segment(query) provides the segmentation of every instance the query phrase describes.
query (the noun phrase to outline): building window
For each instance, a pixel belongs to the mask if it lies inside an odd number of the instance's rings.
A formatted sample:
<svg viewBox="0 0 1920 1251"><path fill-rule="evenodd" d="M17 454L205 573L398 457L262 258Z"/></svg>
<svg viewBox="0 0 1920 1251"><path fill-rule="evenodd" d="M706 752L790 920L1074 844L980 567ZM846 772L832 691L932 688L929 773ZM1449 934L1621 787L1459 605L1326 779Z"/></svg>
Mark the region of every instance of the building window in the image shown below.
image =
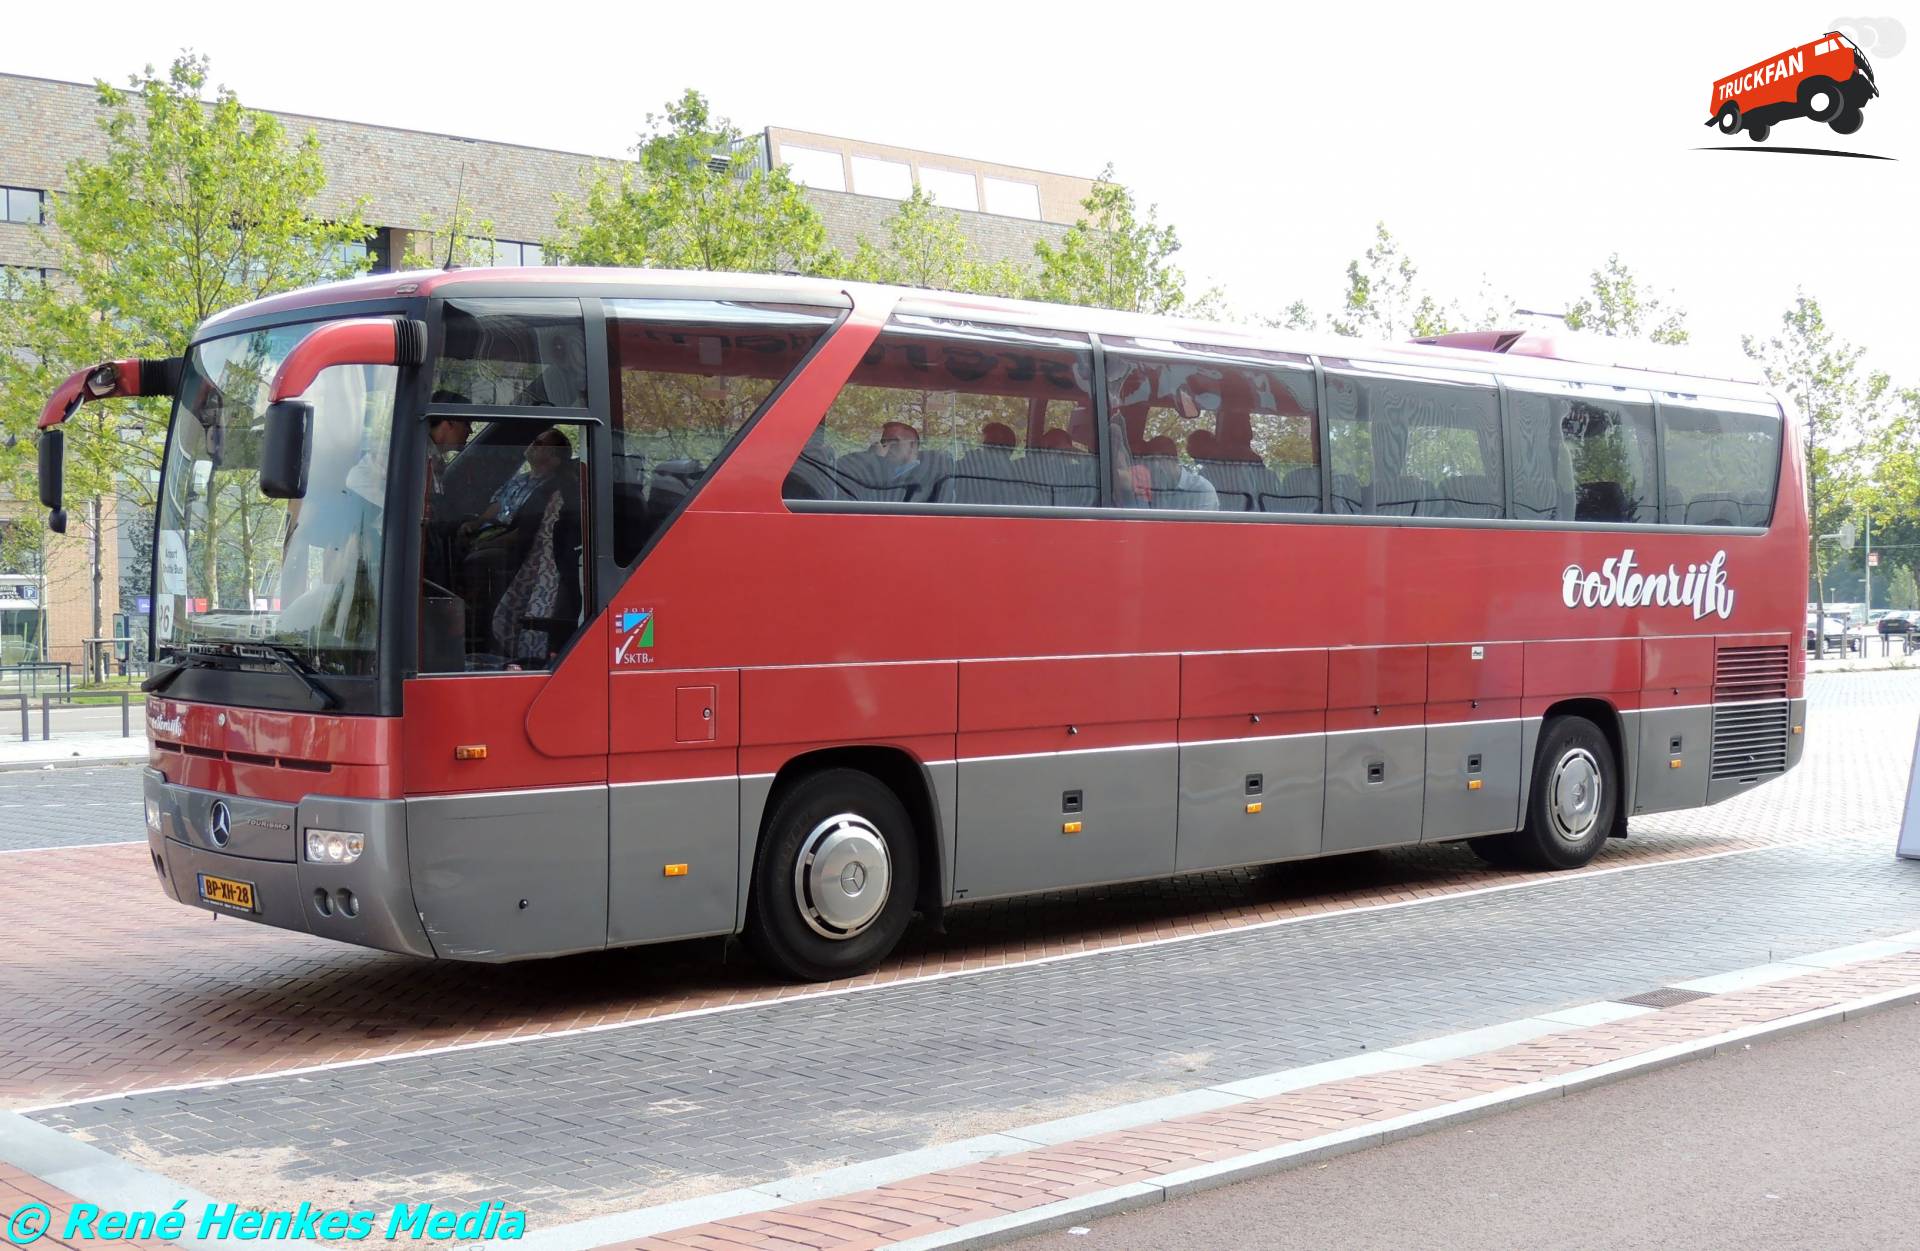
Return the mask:
<svg viewBox="0 0 1920 1251"><path fill-rule="evenodd" d="M780 150L780 156L794 181L806 187L842 192L846 191L846 177L842 155L837 152L783 145Z"/></svg>
<svg viewBox="0 0 1920 1251"><path fill-rule="evenodd" d="M1041 220L1039 189L1035 184L983 176L984 209L988 213L1034 220Z"/></svg>
<svg viewBox="0 0 1920 1251"><path fill-rule="evenodd" d="M12 265L0 265L0 300L19 299L25 287L30 284L43 285L48 281L51 271L47 269Z"/></svg>
<svg viewBox="0 0 1920 1251"><path fill-rule="evenodd" d="M913 190L912 170L905 163L855 155L852 159L854 191L859 194L902 200L909 199Z"/></svg>
<svg viewBox="0 0 1920 1251"><path fill-rule="evenodd" d="M978 212L979 200L975 176L971 174L922 166L920 170L920 186L936 204L949 208Z"/></svg>
<svg viewBox="0 0 1920 1251"><path fill-rule="evenodd" d="M536 243L508 240L495 240L490 264L497 266L514 267L525 266L536 267L544 264L542 246Z"/></svg>
<svg viewBox="0 0 1920 1251"><path fill-rule="evenodd" d="M45 215L46 192L38 189L6 187L0 189L0 219L13 223L39 225L44 223Z"/></svg>

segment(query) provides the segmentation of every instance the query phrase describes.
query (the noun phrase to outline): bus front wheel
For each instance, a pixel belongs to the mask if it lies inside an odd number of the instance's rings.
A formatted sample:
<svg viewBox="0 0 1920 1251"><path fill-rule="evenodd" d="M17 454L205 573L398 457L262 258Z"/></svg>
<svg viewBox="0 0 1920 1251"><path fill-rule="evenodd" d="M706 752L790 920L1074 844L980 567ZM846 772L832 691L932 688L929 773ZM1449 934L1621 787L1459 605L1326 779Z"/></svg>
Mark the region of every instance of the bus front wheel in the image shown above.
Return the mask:
<svg viewBox="0 0 1920 1251"><path fill-rule="evenodd" d="M1810 119L1822 123L1830 122L1845 109L1845 101L1839 86L1831 79L1823 76L1810 79L1801 85L1798 95L1799 103Z"/></svg>
<svg viewBox="0 0 1920 1251"><path fill-rule="evenodd" d="M918 890L919 856L910 816L894 792L870 774L840 767L813 774L782 791L765 826L758 852L746 936L760 958L776 971L799 980L822 981L853 976L875 967L894 949L910 920Z"/></svg>
<svg viewBox="0 0 1920 1251"><path fill-rule="evenodd" d="M1514 833L1471 840L1472 848L1493 865L1555 870L1579 868L1590 862L1607 840L1619 815L1620 773L1613 749L1604 732L1581 716L1561 716L1545 725L1537 748L1524 828Z"/></svg>
<svg viewBox="0 0 1920 1251"><path fill-rule="evenodd" d="M1838 113L1828 124L1838 134L1851 134L1857 132L1862 126L1864 119L1864 112L1857 108L1847 108Z"/></svg>
<svg viewBox="0 0 1920 1251"><path fill-rule="evenodd" d="M1737 133L1741 127L1741 113L1736 103L1728 102L1720 111L1716 120L1719 129L1724 133L1730 135Z"/></svg>

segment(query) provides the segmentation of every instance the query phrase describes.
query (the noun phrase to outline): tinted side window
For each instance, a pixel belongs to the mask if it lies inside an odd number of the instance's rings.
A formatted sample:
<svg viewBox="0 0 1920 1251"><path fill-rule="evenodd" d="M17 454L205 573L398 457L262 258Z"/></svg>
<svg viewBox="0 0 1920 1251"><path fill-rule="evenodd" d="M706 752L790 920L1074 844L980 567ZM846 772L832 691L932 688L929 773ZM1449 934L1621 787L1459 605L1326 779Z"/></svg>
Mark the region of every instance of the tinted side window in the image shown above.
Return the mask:
<svg viewBox="0 0 1920 1251"><path fill-rule="evenodd" d="M1320 511L1319 449L1314 376L1305 358L1253 351L1122 339L1108 352L1109 410L1114 429L1114 502L1121 506L1184 510L1311 513Z"/></svg>
<svg viewBox="0 0 1920 1251"><path fill-rule="evenodd" d="M584 328L579 300L560 298L448 299L443 312L443 347L435 367L433 399L434 403L583 408L587 406L587 375Z"/></svg>
<svg viewBox="0 0 1920 1251"><path fill-rule="evenodd" d="M1512 440L1514 508L1518 519L1650 524L1656 521L1652 408L1647 399L1609 387L1508 380L1508 402Z"/></svg>
<svg viewBox="0 0 1920 1251"><path fill-rule="evenodd" d="M1326 377L1334 513L1494 519L1503 515L1503 467L1497 390L1489 378L1408 370L1392 372L1358 363L1330 361Z"/></svg>
<svg viewBox="0 0 1920 1251"><path fill-rule="evenodd" d="M1771 519L1781 452L1781 417L1777 411L1721 405L1711 408L1665 397L1661 403L1666 473L1666 497L1662 520L1672 524L1765 526Z"/></svg>
<svg viewBox="0 0 1920 1251"><path fill-rule="evenodd" d="M826 309L719 301L606 300L605 304L612 384L610 395L615 560L630 564L667 517L690 494L728 444L829 330L835 315Z"/></svg>
<svg viewBox="0 0 1920 1251"><path fill-rule="evenodd" d="M1091 352L1086 336L904 316L896 318L867 352L789 473L784 493L789 500L857 500L915 504L942 503L1092 508L1098 501L1097 443L1091 392Z"/></svg>

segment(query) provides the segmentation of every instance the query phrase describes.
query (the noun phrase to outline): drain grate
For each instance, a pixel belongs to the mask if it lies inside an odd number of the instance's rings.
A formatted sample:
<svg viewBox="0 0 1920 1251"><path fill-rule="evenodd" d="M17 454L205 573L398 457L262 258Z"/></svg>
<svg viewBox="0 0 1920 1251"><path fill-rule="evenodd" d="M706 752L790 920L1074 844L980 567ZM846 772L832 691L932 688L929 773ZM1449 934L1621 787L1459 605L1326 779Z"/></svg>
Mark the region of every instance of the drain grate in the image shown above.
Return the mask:
<svg viewBox="0 0 1920 1251"><path fill-rule="evenodd" d="M1713 997L1710 993L1670 987L1663 987L1641 994L1620 998L1615 1002L1658 1009L1663 1009L1698 1000Z"/></svg>

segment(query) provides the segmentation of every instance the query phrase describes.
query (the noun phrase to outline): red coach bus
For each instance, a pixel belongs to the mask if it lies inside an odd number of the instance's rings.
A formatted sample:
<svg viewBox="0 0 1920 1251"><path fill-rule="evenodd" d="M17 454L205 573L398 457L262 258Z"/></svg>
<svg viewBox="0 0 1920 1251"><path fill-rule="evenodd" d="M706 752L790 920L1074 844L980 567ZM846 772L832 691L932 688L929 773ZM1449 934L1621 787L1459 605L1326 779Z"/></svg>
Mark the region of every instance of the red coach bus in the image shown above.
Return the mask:
<svg viewBox="0 0 1920 1251"><path fill-rule="evenodd" d="M1862 127L1866 103L1879 94L1870 63L1858 46L1846 35L1830 31L1820 39L1792 49L1714 82L1707 125L1717 125L1728 136L1745 130L1754 142L1765 141L1775 123L1802 116L1827 125L1839 134L1852 134Z"/></svg>
<svg viewBox="0 0 1920 1251"><path fill-rule="evenodd" d="M274 298L212 318L181 360L111 364L75 374L42 416L42 498L60 525L60 422L85 398L175 395L156 529L145 814L154 870L174 900L267 924L424 957L494 961L743 932L774 967L799 978L843 977L881 961L911 919L958 903L1376 848L1462 839L1497 864L1578 867L1635 814L1705 805L1784 773L1801 754L1807 547L1800 452L1780 404L1750 378L1687 375L1619 355L1635 348L1509 333L1394 345L1279 336L1128 314L788 278L552 268L379 276Z"/></svg>

